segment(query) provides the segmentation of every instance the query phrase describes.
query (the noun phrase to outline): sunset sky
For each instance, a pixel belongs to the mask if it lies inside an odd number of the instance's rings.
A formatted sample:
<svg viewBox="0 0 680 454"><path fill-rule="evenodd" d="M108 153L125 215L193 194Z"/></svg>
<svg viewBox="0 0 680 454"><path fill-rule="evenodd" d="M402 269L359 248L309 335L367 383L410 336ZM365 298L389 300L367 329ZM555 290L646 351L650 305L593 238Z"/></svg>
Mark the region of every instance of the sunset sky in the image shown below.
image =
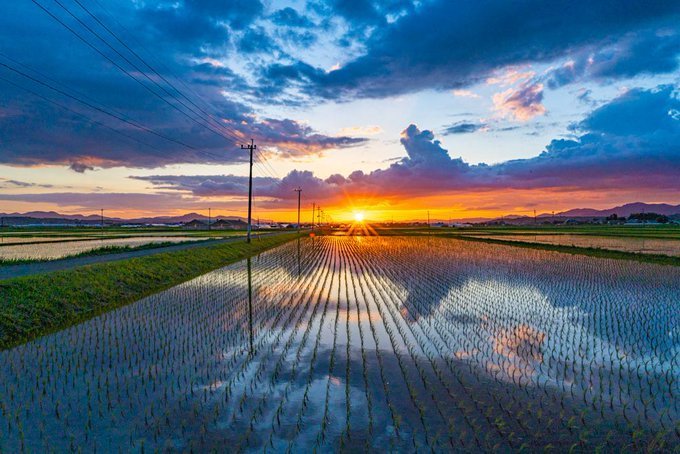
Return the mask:
<svg viewBox="0 0 680 454"><path fill-rule="evenodd" d="M247 155L239 146L253 138L259 147L254 172L255 216L291 221L298 202L294 188L301 187L305 213L314 201L339 221L360 210L371 220L425 219L428 209L434 219L485 217L558 211L579 207L606 208L633 201L680 204L680 101L679 97L680 1L530 1L288 0L13 0L0 3L0 213L46 210L89 215L105 207L107 215L129 217L195 212L245 215L247 192Z"/></svg>

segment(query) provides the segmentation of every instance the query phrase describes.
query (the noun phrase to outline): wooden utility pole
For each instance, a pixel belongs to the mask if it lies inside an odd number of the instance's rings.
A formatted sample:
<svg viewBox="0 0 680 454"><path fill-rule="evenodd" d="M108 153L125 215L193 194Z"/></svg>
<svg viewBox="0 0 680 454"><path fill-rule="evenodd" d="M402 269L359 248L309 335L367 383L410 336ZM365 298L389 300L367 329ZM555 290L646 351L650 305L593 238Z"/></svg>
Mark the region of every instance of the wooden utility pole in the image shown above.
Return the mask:
<svg viewBox="0 0 680 454"><path fill-rule="evenodd" d="M211 230L211 208L209 208L209 213L208 226L208 230Z"/></svg>
<svg viewBox="0 0 680 454"><path fill-rule="evenodd" d="M297 220L297 228L298 234L300 231L300 213L301 199L301 195L302 189L299 187L293 190L298 193L298 201Z"/></svg>
<svg viewBox="0 0 680 454"><path fill-rule="evenodd" d="M249 184L248 207L248 214L247 237L247 242L250 243L251 241L251 233L252 227L251 223L252 205L252 184L253 162L253 151L258 148L253 139L251 139L251 144L245 145L241 144L241 149L248 149L250 154L249 161Z"/></svg>
<svg viewBox="0 0 680 454"><path fill-rule="evenodd" d="M312 221L312 230L314 227L315 221L314 223L315 216L315 212L316 206L314 202L313 203Z"/></svg>

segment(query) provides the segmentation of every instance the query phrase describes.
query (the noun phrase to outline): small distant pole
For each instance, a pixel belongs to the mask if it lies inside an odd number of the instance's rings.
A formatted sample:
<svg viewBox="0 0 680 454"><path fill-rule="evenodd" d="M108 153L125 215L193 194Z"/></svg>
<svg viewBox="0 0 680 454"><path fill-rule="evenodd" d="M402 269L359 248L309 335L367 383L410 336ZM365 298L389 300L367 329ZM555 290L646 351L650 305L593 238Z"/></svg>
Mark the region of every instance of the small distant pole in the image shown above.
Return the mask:
<svg viewBox="0 0 680 454"><path fill-rule="evenodd" d="M299 187L293 190L298 193L298 202L297 221L297 228L298 234L300 231L300 213L301 199L301 195L302 189Z"/></svg>
<svg viewBox="0 0 680 454"><path fill-rule="evenodd" d="M317 224L318 224L320 228L321 225L321 214L322 212L321 207L317 207L317 214L318 220Z"/></svg>
<svg viewBox="0 0 680 454"><path fill-rule="evenodd" d="M104 209L102 209L104 208L100 209L100 224L101 234L103 237L104 231Z"/></svg>
<svg viewBox="0 0 680 454"><path fill-rule="evenodd" d="M428 209L427 214L427 223L429 229L430 227L430 212Z"/></svg>
<svg viewBox="0 0 680 454"><path fill-rule="evenodd" d="M249 161L249 184L248 207L248 214L247 237L247 242L250 243L251 241L251 233L252 227L251 223L252 203L252 184L253 162L253 151L258 148L253 139L251 139L251 143L247 145L240 144L242 150L248 149L250 154Z"/></svg>
<svg viewBox="0 0 680 454"><path fill-rule="evenodd" d="M208 230L211 230L211 208L209 208L209 213L208 226Z"/></svg>
<svg viewBox="0 0 680 454"><path fill-rule="evenodd" d="M534 223L536 226L537 222L536 211L535 209L533 210L534 216Z"/></svg>
<svg viewBox="0 0 680 454"><path fill-rule="evenodd" d="M315 202L313 202L313 208L312 217L312 221L311 226L312 224L312 230L314 227L315 211L316 205L315 207Z"/></svg>

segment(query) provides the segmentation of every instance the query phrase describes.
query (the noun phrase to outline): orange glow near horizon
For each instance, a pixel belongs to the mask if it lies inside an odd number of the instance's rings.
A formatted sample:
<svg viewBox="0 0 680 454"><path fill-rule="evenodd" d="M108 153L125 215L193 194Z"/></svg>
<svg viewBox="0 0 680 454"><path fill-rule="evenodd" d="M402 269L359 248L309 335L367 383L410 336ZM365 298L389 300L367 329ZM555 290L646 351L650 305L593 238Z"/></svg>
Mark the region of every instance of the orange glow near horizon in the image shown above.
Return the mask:
<svg viewBox="0 0 680 454"><path fill-rule="evenodd" d="M537 215L555 213L575 208L605 209L637 200L643 200L648 203L679 203L674 197L659 198L641 188L613 191L557 190L507 190L485 191L410 197L404 194L376 195L339 194L336 198L329 200L317 200L316 204L335 222L349 224L357 222L369 223L421 221L428 219L428 211L432 222L462 219L497 218L509 215L520 215L532 217L535 208ZM99 208L105 209L105 216L127 219L148 217L173 216L195 213L206 216L211 206L213 218L232 216L247 217L246 201L220 201L207 197L200 200L190 200L183 206L166 206L162 203L152 205L148 202L136 206L122 201L118 207L115 200L84 205L48 202L29 202L10 200L3 201L0 212L6 213L38 211L55 211L61 214L99 215ZM295 223L297 216L297 204L286 201L261 200L256 198L253 205L253 219L257 220ZM301 223L312 223L312 203L303 201Z"/></svg>

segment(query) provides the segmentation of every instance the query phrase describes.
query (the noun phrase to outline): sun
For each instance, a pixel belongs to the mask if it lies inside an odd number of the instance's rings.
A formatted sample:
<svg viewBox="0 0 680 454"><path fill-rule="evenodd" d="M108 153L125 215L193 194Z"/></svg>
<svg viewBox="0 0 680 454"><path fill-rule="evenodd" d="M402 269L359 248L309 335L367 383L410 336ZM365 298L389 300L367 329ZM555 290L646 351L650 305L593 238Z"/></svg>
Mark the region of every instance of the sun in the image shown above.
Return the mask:
<svg viewBox="0 0 680 454"><path fill-rule="evenodd" d="M360 223L364 221L364 213L362 212L356 212L355 211L354 216L355 221Z"/></svg>

